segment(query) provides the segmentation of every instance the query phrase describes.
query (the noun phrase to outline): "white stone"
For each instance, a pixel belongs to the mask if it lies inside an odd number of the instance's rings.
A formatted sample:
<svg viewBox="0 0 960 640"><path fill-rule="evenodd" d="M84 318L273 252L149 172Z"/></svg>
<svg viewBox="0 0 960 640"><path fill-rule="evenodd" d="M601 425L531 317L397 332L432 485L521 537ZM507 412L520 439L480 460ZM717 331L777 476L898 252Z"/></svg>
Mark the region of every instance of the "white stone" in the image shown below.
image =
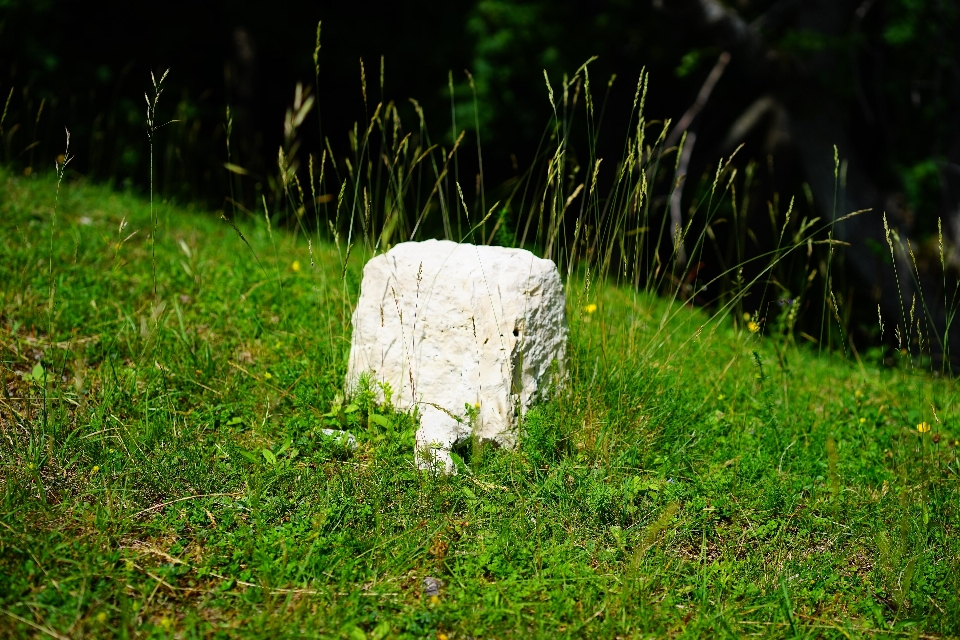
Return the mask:
<svg viewBox="0 0 960 640"><path fill-rule="evenodd" d="M436 465L448 473L454 471L450 450L473 436L509 448L517 443L517 417L528 409L549 382L548 375L562 373L567 339L564 293L556 265L525 250L430 240L403 243L370 260L364 267L359 301L353 315L353 331L347 378L348 389L353 389L361 373L371 372L373 382L389 383L395 407L405 410L416 408L421 421L416 436L418 464L424 469Z"/></svg>

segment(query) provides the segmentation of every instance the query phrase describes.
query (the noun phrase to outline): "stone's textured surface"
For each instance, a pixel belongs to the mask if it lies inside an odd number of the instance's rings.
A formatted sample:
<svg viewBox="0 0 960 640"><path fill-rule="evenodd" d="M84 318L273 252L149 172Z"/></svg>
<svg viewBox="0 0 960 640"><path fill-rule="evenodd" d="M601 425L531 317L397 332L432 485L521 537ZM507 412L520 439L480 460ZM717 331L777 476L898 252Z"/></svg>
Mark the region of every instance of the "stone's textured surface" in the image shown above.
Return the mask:
<svg viewBox="0 0 960 640"><path fill-rule="evenodd" d="M416 440L418 462L423 468L438 462L447 472L454 471L449 451L472 435L508 447L515 446L517 415L528 408L544 385L555 361L563 368L567 336L564 295L556 265L525 250L430 241L403 243L369 261L364 268L359 302L353 316L353 333L347 378L348 388L355 384L361 372L372 372L372 381L389 383L397 408L417 407L421 418Z"/></svg>

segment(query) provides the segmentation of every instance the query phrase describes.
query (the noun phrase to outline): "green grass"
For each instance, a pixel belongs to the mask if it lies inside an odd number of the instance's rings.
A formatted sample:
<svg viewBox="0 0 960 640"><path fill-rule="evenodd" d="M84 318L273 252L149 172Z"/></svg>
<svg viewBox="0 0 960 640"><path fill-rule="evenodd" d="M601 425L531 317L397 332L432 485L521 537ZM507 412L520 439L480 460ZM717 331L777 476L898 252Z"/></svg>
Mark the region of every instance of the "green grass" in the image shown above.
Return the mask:
<svg viewBox="0 0 960 640"><path fill-rule="evenodd" d="M957 441L960 436L960 398L955 382L922 374L907 360L884 370L817 353L768 327L756 335L734 322L613 285L576 283L567 291L571 337L568 383L528 415L518 451L478 451L468 462L472 472L440 478L414 469L411 419L357 397L337 410L362 257L354 255L344 275L335 247L268 229L262 217L239 224L251 250L224 221L166 203L157 203L156 297L151 257L149 205L142 199L79 183L64 183L54 223L55 181L0 174L0 344L4 389L0 404L0 636L457 638L694 636L849 637L881 634L915 637L960 636L960 555ZM350 428L360 443L353 453L323 437L321 428ZM438 599L423 598L422 579L443 580Z"/></svg>

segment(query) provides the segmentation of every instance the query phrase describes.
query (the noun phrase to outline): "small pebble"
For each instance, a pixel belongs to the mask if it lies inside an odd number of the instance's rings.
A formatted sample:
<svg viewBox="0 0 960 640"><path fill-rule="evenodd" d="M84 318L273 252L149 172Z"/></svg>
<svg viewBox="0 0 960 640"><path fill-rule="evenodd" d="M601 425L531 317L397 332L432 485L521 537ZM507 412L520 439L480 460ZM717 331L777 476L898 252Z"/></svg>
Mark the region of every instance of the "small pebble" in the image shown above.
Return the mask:
<svg viewBox="0 0 960 640"><path fill-rule="evenodd" d="M433 577L425 577L422 583L423 589L423 596L426 598L431 598L438 597L440 589L443 585L442 581Z"/></svg>
<svg viewBox="0 0 960 640"><path fill-rule="evenodd" d="M357 442L355 436L351 433L341 430L326 428L320 430L324 436L335 440L345 448L351 451L357 449Z"/></svg>

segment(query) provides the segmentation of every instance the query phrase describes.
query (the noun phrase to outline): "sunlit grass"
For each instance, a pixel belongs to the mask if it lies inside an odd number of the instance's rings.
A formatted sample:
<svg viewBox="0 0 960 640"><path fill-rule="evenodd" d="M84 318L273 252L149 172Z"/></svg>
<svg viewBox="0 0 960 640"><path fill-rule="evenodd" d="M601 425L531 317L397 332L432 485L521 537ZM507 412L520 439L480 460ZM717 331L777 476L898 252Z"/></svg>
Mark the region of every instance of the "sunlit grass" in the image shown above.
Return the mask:
<svg viewBox="0 0 960 640"><path fill-rule="evenodd" d="M237 224L249 246L223 221L165 203L147 201L67 180L60 188L57 225L50 227L56 184L53 178L0 176L0 324L4 385L1 401L0 628L6 635L104 636L297 635L332 637L441 637L702 635L835 636L960 633L957 455L960 407L954 382L917 373L907 355L898 367L880 369L794 345L790 332L733 317L734 304L713 315L629 286L615 286L574 268L566 285L571 338L568 383L526 418L518 451L476 450L467 462L472 473L436 478L413 467L412 420L364 397L342 397L352 309L363 255L329 243L268 227L261 212ZM356 451L324 431L347 428L358 440ZM156 296L150 228L157 217L164 221L156 240Z"/></svg>

